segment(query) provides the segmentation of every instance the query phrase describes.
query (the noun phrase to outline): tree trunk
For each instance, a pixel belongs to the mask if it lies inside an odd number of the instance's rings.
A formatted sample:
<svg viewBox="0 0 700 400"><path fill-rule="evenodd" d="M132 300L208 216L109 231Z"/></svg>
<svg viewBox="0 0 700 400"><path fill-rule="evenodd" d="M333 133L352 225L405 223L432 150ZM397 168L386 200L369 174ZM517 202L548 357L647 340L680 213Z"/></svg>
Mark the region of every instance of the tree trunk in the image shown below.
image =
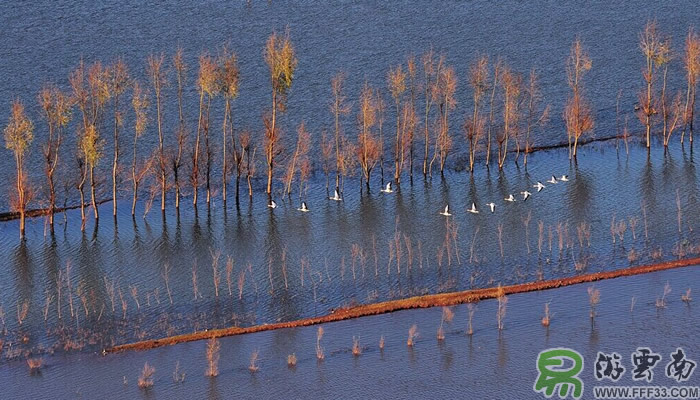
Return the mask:
<svg viewBox="0 0 700 400"><path fill-rule="evenodd" d="M397 115L396 128L395 151L395 179L398 184L400 181L400 163L399 159L400 149L400 103L397 97L396 104L396 109Z"/></svg>
<svg viewBox="0 0 700 400"><path fill-rule="evenodd" d="M99 220L99 213L96 202L96 192L95 188L94 171L94 165L89 165L90 173L91 195L91 203L93 208L95 220Z"/></svg>
<svg viewBox="0 0 700 400"><path fill-rule="evenodd" d="M227 142L226 137L226 125L229 111L230 103L228 96L225 101L225 110L223 123L222 136L222 158L222 194L224 206L226 205L227 193L227 153L226 146Z"/></svg>
<svg viewBox="0 0 700 400"><path fill-rule="evenodd" d="M204 92L200 88L200 104L199 111L198 124L195 142L195 146L193 158L192 174L193 196L193 204L196 208L198 200L198 189L199 159L199 148L201 132L201 127L203 108L203 104Z"/></svg>
<svg viewBox="0 0 700 400"><path fill-rule="evenodd" d="M267 149L268 153L267 157L268 163L268 169L267 186L266 193L271 195L271 189L273 172L274 158L274 147L276 123L276 94L273 89L273 94L272 98L273 104L272 111L271 130L269 138L270 142Z"/></svg>
<svg viewBox="0 0 700 400"><path fill-rule="evenodd" d="M114 130L114 156L112 168L112 190L113 196L112 200L113 204L113 216L117 216L117 183L116 185L118 162L119 153L118 130L118 103L119 97L115 95L114 114L115 123Z"/></svg>

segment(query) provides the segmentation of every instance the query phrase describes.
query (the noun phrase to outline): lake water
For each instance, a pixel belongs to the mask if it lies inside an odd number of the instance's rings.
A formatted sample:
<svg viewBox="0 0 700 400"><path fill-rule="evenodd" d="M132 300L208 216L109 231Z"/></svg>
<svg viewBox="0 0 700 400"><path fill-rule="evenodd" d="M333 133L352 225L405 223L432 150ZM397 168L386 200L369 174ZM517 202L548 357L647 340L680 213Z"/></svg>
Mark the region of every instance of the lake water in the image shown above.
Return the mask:
<svg viewBox="0 0 700 400"><path fill-rule="evenodd" d="M136 376L145 359L157 366L155 395L176 398L192 392L209 397L280 395L292 387L297 398L317 386L319 397L335 397L343 387L343 397L391 397L396 393L454 397L483 380L500 382L493 397L528 393L506 387L507 378L531 382L533 376L513 372L534 362L534 355L549 343L576 345L590 358L601 346L613 347L642 339L661 346L679 342L697 348L693 309L677 301L681 288L697 283L696 268L600 283L604 298L596 330L589 330L584 286L513 297L507 331L501 339L490 325L475 333L472 345L456 325L443 346L434 346L434 331L440 310L409 311L329 325L329 360L318 368L312 354L315 328L266 333L222 340L222 380L202 380L203 342L143 353L95 356L104 347L144 339L234 325L244 326L321 315L346 305L567 276L695 255L698 251L699 188L693 149L674 140L666 153L656 141L649 155L633 138L628 155L621 141L596 142L581 148L577 163L570 163L566 149L533 153L526 168L509 161L503 171L484 168L481 157L473 177L463 170L466 154L461 125L472 104L465 74L478 53L499 56L524 75L533 67L539 72L544 100L552 106L552 121L536 136L536 146L566 142L561 113L566 94L564 62L574 36L581 35L594 63L586 82L587 93L594 104L597 139L617 136L616 100L621 89L621 118L629 117L629 129L635 136L643 130L633 114L636 92L642 85L637 35L648 18L656 18L662 30L672 35L676 51L699 9L698 2L676 2L660 4L594 4L453 2L362 3L210 2L204 5L126 3L0 4L0 71L0 110L8 110L13 97L23 98L35 123L37 139L27 160L31 178L41 186L42 168L40 146L47 133L34 99L43 82L55 81L67 89L67 77L80 59L108 62L122 55L135 77L143 79L147 54L164 51L169 58L180 44L191 68L185 102L188 125L196 128L198 97L194 85L197 57L204 49L214 54L227 39L238 54L241 71L241 93L234 105L235 125L260 134L262 112L269 106L269 83L261 51L270 32L288 27L300 61L286 112L281 121L289 148L296 125L305 120L317 145L323 130L331 131L330 78L341 69L347 71L347 96L356 107L342 122L346 135L355 138L357 98L363 81L385 89L387 69L433 46L454 65L459 78L456 109L450 118L455 146L444 177L405 179L393 194L379 193L379 175L369 194L354 176L347 180L343 202L329 201L318 153L307 197L311 213L297 212L297 193L285 200L276 181L277 209L266 208L261 160L253 198L223 205L217 186L212 204L193 210L188 197L177 214L170 194L165 215L155 208L143 218L145 202L139 202L135 220L130 215L129 182L124 181L117 219L109 218L111 204L102 205L99 226L90 217L83 233L78 209L59 215L53 235L42 217L29 220L26 241L17 240L18 221L0 223L0 301L4 338L0 380L24 382L39 398L61 386L60 397L93 397L98 389L122 397L136 397ZM165 93L164 122L168 145L178 121L173 77ZM607 327L619 310L626 311L631 295L639 296L639 311L620 323L644 328L630 334ZM543 304L555 295L563 304L547 337L538 322ZM424 327L425 352L408 353L403 342L412 320ZM61 182L75 175L73 124L62 150ZM568 175L571 181L549 186L523 203L518 193L553 175ZM652 300L668 279L674 288L674 305L658 314ZM107 139L98 197L108 197L111 142ZM6 150L0 161L0 182L13 182L14 161ZM245 367L252 348L262 350L262 373L251 376ZM682 64L676 59L669 69L669 87L684 89ZM366 354L354 361L349 350L353 334L367 340ZM184 386L173 385L169 375L178 359L189 374ZM25 357L46 357L41 375L27 375ZM158 138L152 124L141 144L141 154L151 153ZM478 310L484 324L494 324L493 301ZM288 371L283 358L295 350L300 360L297 370ZM218 99L213 105L212 126L218 127L222 107ZM77 190L62 191L58 202L74 203ZM388 338L384 359L375 344L382 333ZM0 195L0 211L9 210L10 195ZM448 203L454 216L446 218L437 213ZM539 340L529 347L516 346L524 337ZM385 129L391 133L394 117L389 107ZM642 324L642 314L658 322L652 328ZM481 211L476 216L466 212L473 201ZM79 379L87 370L104 379ZM511 193L520 200L512 204L502 201ZM130 142L131 130L122 134L123 146ZM490 200L497 204L495 214L486 210ZM6 126L8 112L0 113L0 125ZM458 322L466 310L457 306ZM619 232L613 240L612 222Z"/></svg>

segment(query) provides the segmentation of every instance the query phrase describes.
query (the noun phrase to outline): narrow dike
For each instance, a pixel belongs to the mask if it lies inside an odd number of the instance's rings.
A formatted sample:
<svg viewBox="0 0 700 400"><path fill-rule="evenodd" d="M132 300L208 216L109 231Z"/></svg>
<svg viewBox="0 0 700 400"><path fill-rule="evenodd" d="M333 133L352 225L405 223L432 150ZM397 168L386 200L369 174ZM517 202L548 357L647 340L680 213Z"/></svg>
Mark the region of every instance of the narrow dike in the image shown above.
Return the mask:
<svg viewBox="0 0 700 400"><path fill-rule="evenodd" d="M426 295L338 309L326 315L284 322L243 327L231 327L123 344L105 350L106 354L130 350L144 350L186 342L288 328L301 327L393 312L401 310L442 306L448 306L495 298L499 296L499 292L506 295L543 290L627 276L641 275L647 273L672 269L700 265L700 257L684 259L633 267L610 271L591 273L571 277L504 286L437 294Z"/></svg>

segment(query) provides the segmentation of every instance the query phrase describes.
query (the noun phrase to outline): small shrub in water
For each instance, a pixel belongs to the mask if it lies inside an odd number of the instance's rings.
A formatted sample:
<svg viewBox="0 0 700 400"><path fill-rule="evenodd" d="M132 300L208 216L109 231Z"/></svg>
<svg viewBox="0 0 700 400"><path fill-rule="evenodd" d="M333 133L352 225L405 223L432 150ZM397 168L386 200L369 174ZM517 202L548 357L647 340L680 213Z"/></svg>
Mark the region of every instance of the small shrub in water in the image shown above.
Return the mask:
<svg viewBox="0 0 700 400"><path fill-rule="evenodd" d="M29 358L31 359L27 359L27 364L31 372L34 372L39 370L43 364L43 359L39 358Z"/></svg>
<svg viewBox="0 0 700 400"><path fill-rule="evenodd" d="M255 372L259 371L259 366L257 365L257 361L259 357L259 351L255 350L252 354L251 356L249 370L254 373Z"/></svg>
<svg viewBox="0 0 700 400"><path fill-rule="evenodd" d="M219 372L218 368L220 345L219 341L215 338L210 338L207 342L206 356L208 363L208 367L205 375L211 377L217 377Z"/></svg>
<svg viewBox="0 0 700 400"><path fill-rule="evenodd" d="M549 303L545 303L545 307L544 310L545 314L543 317L541 322L543 326L548 327L550 324L550 316Z"/></svg>
<svg viewBox="0 0 700 400"><path fill-rule="evenodd" d="M295 367L297 363L297 358L295 354L294 353L287 356L287 363L289 367Z"/></svg>
<svg viewBox="0 0 700 400"><path fill-rule="evenodd" d="M356 357L357 357L362 354L362 349L360 346L359 337L354 337L353 335L353 341L352 354Z"/></svg>
<svg viewBox="0 0 700 400"><path fill-rule="evenodd" d="M414 344L415 339L418 337L417 325L415 324L409 328L407 343L408 347L412 347Z"/></svg>
<svg viewBox="0 0 700 400"><path fill-rule="evenodd" d="M149 388L153 386L153 376L155 372L155 368L151 366L146 362L140 375L138 379L138 386L143 389Z"/></svg>
<svg viewBox="0 0 700 400"><path fill-rule="evenodd" d="M687 304L690 304L691 300L692 302L691 292L691 288L688 288L685 293L681 295L681 300Z"/></svg>

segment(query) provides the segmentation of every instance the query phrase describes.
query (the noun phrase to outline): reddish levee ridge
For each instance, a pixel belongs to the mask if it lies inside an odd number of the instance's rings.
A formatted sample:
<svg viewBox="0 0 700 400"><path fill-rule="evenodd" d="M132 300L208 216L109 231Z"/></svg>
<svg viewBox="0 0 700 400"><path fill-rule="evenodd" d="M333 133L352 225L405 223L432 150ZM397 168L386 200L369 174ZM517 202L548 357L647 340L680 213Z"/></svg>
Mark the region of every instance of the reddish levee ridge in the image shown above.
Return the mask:
<svg viewBox="0 0 700 400"><path fill-rule="evenodd" d="M486 288L448 293L426 295L338 309L327 315L284 322L243 327L232 327L192 333L168 337L125 344L106 349L108 353L130 350L145 350L185 342L265 331L306 326L392 312L407 309L446 306L479 301L498 297L499 287ZM500 288L505 295L542 290L626 276L630 276L683 267L700 265L700 257L684 259L609 271L586 274L571 277L506 286Z"/></svg>

